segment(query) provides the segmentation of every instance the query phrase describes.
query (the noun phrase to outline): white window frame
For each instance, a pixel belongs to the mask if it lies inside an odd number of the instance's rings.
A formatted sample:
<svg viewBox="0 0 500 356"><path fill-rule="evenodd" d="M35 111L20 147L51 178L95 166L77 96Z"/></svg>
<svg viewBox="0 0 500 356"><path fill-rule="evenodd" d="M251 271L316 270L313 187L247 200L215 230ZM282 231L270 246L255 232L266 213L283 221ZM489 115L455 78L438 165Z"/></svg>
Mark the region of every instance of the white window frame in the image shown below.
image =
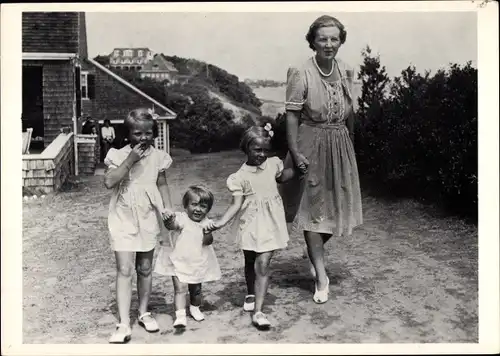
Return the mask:
<svg viewBox="0 0 500 356"><path fill-rule="evenodd" d="M114 50L114 57L118 57L120 55L120 51L118 50Z"/></svg>
<svg viewBox="0 0 500 356"><path fill-rule="evenodd" d="M138 56L141 57L143 56L143 50L138 50Z"/></svg>
<svg viewBox="0 0 500 356"><path fill-rule="evenodd" d="M88 76L89 72L87 71L81 71L80 74L80 82L81 96L82 100L89 100L89 93L88 80ZM85 97L83 89L85 86Z"/></svg>
<svg viewBox="0 0 500 356"><path fill-rule="evenodd" d="M133 51L130 49L125 50L123 52L123 56L128 57L133 57Z"/></svg>

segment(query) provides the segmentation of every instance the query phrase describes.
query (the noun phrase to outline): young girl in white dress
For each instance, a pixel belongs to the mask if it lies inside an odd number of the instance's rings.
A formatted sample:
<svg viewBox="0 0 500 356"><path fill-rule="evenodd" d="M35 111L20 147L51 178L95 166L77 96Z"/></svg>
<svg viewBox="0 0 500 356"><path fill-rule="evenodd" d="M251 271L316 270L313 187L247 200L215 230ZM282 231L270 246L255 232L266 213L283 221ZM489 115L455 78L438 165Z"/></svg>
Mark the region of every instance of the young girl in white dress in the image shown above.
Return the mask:
<svg viewBox="0 0 500 356"><path fill-rule="evenodd" d="M145 109L138 109L131 112L124 121L130 144L118 150L113 148L109 150L104 161L107 167L104 180L105 186L113 191L109 207L108 223L111 247L115 254L117 270L116 286L119 321L115 331L109 339L109 343L123 343L129 341L131 337L130 317L129 316L132 292L132 277L135 262L139 300L139 324L149 332L159 332L158 324L147 309L152 287L152 264L154 249L160 236L162 220L161 215L165 206L171 206L166 170L170 167L172 160L168 153L157 149L152 145L157 134L157 124L151 112Z"/></svg>
<svg viewBox="0 0 500 356"><path fill-rule="evenodd" d="M268 157L271 148L272 126L268 123L265 127L255 126L249 128L243 135L240 146L247 156L246 161L237 172L231 174L227 180L227 186L233 197L232 203L220 220L211 222L207 227L208 231L216 230L226 225L234 218L237 223L237 230L236 235L245 258L245 275L248 292L243 305L244 311L253 311L252 322L258 329L268 329L271 325L266 316L262 311L264 298L267 292L270 270L269 266L274 251L285 248L289 239L282 200L277 187L277 183L285 182L293 177L295 173L293 169L284 169L282 161L277 157Z"/></svg>
<svg viewBox="0 0 500 356"><path fill-rule="evenodd" d="M168 243L160 248L154 272L168 276L172 276L175 294L174 300L176 317L174 323L174 328L183 328L187 325L186 308L186 294L188 291L190 298L189 314L197 321L204 321L204 316L200 309L202 298L201 291L203 282L219 280L221 276L219 265L212 245L213 239L211 232L204 233L204 228L211 222L206 217L212 207L214 200L213 194L205 188L200 186L191 186L183 196L183 205L186 212L173 212L165 209L163 216L167 228L176 232Z"/></svg>

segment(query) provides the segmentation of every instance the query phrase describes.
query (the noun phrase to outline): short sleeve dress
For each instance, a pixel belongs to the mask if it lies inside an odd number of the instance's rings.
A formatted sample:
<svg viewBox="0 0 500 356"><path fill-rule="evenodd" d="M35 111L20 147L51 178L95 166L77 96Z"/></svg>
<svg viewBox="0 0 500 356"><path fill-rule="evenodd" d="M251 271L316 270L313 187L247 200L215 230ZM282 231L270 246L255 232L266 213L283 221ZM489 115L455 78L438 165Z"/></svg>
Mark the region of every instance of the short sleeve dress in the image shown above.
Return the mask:
<svg viewBox="0 0 500 356"><path fill-rule="evenodd" d="M282 199L278 191L276 180L281 174L283 170L283 162L277 157L271 157L259 166L251 166L244 163L239 170L228 177L227 186L233 196L239 195L245 197L242 207L234 220L233 227L234 234L241 249L259 252L266 252L286 248L289 238Z"/></svg>
<svg viewBox="0 0 500 356"><path fill-rule="evenodd" d="M145 153L144 157L133 165L129 171L128 176L121 181L113 190L109 206L108 224L112 251L127 251L144 252L153 250L161 233L161 213L164 208L163 200L157 185L158 174L168 169L172 163L172 159L169 154L151 146ZM104 162L108 168L118 168L133 149L128 145L118 150L111 148L108 152Z"/></svg>
<svg viewBox="0 0 500 356"><path fill-rule="evenodd" d="M185 212L175 212L175 221L179 226L179 230L172 234L172 239L160 248L156 262L154 271L159 274L169 276L177 276L182 283L195 284L211 281L219 280L221 277L221 273L214 249L212 245L205 246L202 244L203 240L203 227L209 222L208 218L201 222L192 221Z"/></svg>
<svg viewBox="0 0 500 356"><path fill-rule="evenodd" d="M305 64L300 67L293 67L288 69L285 109L289 111L297 111L301 118L297 141L299 152L306 156L310 163L307 176L301 180L295 179L281 186L280 191L284 201L288 222L293 222L292 227L301 230L337 235L352 235L352 229L363 223L361 196L358 172L354 148L346 124L347 117L353 114L352 96L351 92L353 73L341 60L335 60L338 75L323 76L312 57ZM289 154L285 161L285 167L293 167L293 161Z"/></svg>

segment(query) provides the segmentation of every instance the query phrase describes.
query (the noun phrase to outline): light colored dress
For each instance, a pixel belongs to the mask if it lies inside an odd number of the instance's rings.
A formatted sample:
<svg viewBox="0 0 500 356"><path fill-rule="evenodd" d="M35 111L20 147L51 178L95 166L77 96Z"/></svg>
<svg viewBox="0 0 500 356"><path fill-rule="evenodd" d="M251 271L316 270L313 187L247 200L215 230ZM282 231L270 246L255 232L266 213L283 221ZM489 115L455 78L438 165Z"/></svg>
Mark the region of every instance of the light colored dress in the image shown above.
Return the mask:
<svg viewBox="0 0 500 356"><path fill-rule="evenodd" d="M334 81L333 74L328 77L321 75L312 58L299 68L291 67L288 71L285 109L289 111L299 112L301 117L298 132L298 149L310 162L307 176L301 180L295 179L282 185L280 189L284 201L288 222L293 222L292 229L332 234L336 236L351 235L354 227L363 223L361 196L358 172L354 149L346 124L347 117L353 114L352 96L351 91L352 87L353 73L342 61L337 60L339 79ZM285 167L293 167L293 161L290 155L285 159Z"/></svg>
<svg viewBox="0 0 500 356"><path fill-rule="evenodd" d="M153 250L161 233L161 212L164 207L163 199L157 186L157 180L159 173L169 168L172 163L172 159L169 154L151 146L145 153L144 157L132 166L127 176L114 188L109 206L108 224L110 235L111 248L115 251L129 251L144 252ZM118 150L111 147L104 161L109 168L118 168L133 149L128 145Z"/></svg>
<svg viewBox="0 0 500 356"><path fill-rule="evenodd" d="M165 242L166 244L160 247L154 271L162 275L171 276L177 276L182 283L195 284L211 281L219 280L221 277L221 273L214 249L212 245L205 246L202 244L203 238L203 227L211 221L207 219L201 222L192 221L185 212L175 212L175 221L179 225L179 229L172 235L172 239Z"/></svg>
<svg viewBox="0 0 500 356"><path fill-rule="evenodd" d="M227 186L232 195L245 197L242 207L234 220L233 230L241 249L259 252L266 252L286 248L289 238L284 211L283 202L277 188L276 178L280 176L283 171L283 162L277 157L271 157L259 166L249 166L245 162L237 172L230 175L227 180Z"/></svg>

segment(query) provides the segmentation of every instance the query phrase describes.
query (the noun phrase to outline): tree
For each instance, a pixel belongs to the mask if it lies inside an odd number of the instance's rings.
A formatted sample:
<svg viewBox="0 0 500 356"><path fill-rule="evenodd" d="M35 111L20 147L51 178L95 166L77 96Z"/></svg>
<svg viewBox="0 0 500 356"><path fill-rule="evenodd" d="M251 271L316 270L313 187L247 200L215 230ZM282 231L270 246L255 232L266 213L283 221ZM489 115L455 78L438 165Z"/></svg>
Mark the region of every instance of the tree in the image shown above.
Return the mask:
<svg viewBox="0 0 500 356"><path fill-rule="evenodd" d="M362 82L362 91L361 95L358 99L358 106L359 104L358 114L361 120L369 117L373 117L373 114L379 111L386 97L386 87L389 81L389 78L386 72L385 66L381 66L380 61L380 55L373 56L370 47L368 46L362 51L363 63L360 67L358 77Z"/></svg>

